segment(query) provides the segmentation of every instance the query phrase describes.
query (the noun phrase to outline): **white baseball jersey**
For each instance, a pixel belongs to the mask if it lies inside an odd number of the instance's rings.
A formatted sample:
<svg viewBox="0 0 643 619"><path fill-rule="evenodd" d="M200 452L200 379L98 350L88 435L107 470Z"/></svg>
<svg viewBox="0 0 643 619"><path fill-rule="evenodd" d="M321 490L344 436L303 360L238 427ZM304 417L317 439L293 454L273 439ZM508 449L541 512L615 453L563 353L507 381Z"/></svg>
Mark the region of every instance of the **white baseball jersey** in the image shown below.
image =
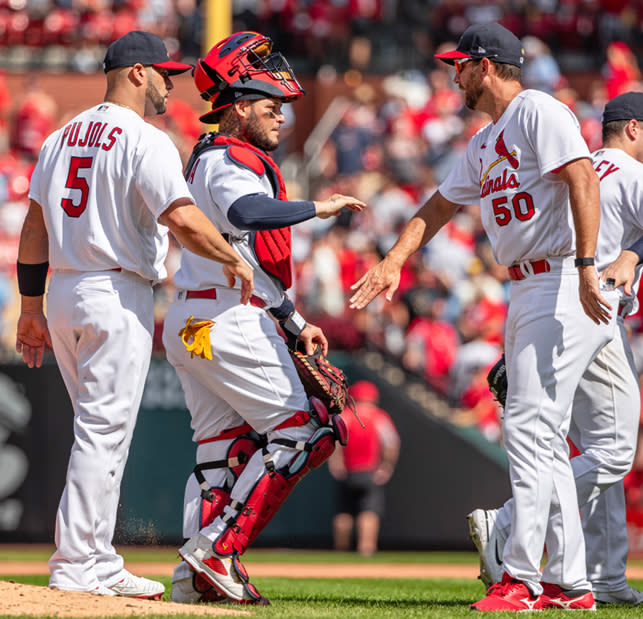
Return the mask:
<svg viewBox="0 0 643 619"><path fill-rule="evenodd" d="M601 212L601 220L596 252L597 269L601 271L617 258L622 249L627 249L643 235L643 165L619 148L608 148L596 151L592 156L594 168L600 178ZM638 266L636 279L633 288L632 308L628 312L629 316L637 311L638 303L636 296L642 270Z"/></svg>
<svg viewBox="0 0 643 619"><path fill-rule="evenodd" d="M581 510L586 548L587 575L596 594L618 591L626 587L626 571L628 548L623 478L630 469L636 448L640 409L638 378L626 328L620 317L617 334L598 354L585 372L574 395L569 437L582 454L571 460L579 506ZM601 217L596 256L598 271L602 270L643 234L643 165L620 149L609 148L596 151L592 156L594 167L600 179ZM506 539L510 533L514 507L514 500L508 500L498 511L495 525ZM552 528L564 540L564 530L556 516ZM553 583L556 576L547 566L542 578ZM636 297L626 298L628 303L636 304ZM639 270L634 288L638 287Z"/></svg>
<svg viewBox="0 0 643 619"><path fill-rule="evenodd" d="M205 150L192 167L188 175L188 186L196 202L221 233L230 235L230 243L241 256L254 270L255 294L263 299L269 307L278 306L283 298L283 292L280 286L263 271L249 243L250 232L235 227L229 220L227 214L231 205L242 196L256 194L265 194L272 198L277 197L266 172L261 177L251 170L231 161L224 147ZM222 265L205 259L185 249L182 252L181 265L174 278L175 286L179 289L191 290L217 287L228 288L227 279L223 274ZM240 285L237 279L236 286Z"/></svg>
<svg viewBox="0 0 643 619"><path fill-rule="evenodd" d="M182 166L178 151L166 134L145 121L131 109L109 103L102 103L83 112L46 139L32 177L29 197L41 204L49 237L49 262L53 270L70 271L99 271L117 268L137 273L146 280L159 281L167 276L164 263L168 247L167 228L157 222L158 217L177 199L191 196L181 173Z"/></svg>
<svg viewBox="0 0 643 619"><path fill-rule="evenodd" d="M502 429L515 504L510 534L503 552L503 569L515 579L523 581L535 595L541 592L541 561L545 544L548 551L547 575L550 582L572 589L589 588L584 559L584 542L566 440L574 392L591 361L614 335L616 320L596 326L585 313L579 299L579 275L574 265L575 232L568 187L555 173L566 164L590 155L571 110L541 91L527 90L516 95L497 122L488 124L472 138L458 165L438 188L443 197L457 204L480 203L481 218L498 263L507 266L547 258L550 269L537 275L525 268L522 280L512 281L505 333L505 349L508 389ZM610 303L617 297L617 292L604 293Z"/></svg>
<svg viewBox="0 0 643 619"><path fill-rule="evenodd" d="M554 172L573 160L591 157L588 148L581 136L577 119L568 107L545 93L534 90L525 90L516 96L496 123L490 123L478 132L470 141L464 155L439 188L440 193L447 199L458 204L480 204L482 221L497 262L507 266L523 261L574 254L575 249L575 236L567 186L557 178Z"/></svg>

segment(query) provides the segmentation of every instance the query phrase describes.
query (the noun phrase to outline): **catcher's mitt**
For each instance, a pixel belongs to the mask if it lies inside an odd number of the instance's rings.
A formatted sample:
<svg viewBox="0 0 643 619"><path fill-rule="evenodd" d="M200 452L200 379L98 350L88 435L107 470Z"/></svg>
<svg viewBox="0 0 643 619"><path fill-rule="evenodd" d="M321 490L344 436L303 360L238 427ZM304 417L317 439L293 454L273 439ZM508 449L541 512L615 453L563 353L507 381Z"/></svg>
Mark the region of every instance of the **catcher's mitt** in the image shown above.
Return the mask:
<svg viewBox="0 0 643 619"><path fill-rule="evenodd" d="M348 386L346 378L342 370L330 363L322 353L320 346L316 346L314 355L307 355L301 350L298 342L295 348L288 347L295 366L308 397L316 397L324 403L330 414L341 413L347 405L351 405L351 399L348 393Z"/></svg>
<svg viewBox="0 0 643 619"><path fill-rule="evenodd" d="M487 378L489 389L501 406L505 407L508 386L506 372L505 357L504 352L499 360L493 366L488 373Z"/></svg>

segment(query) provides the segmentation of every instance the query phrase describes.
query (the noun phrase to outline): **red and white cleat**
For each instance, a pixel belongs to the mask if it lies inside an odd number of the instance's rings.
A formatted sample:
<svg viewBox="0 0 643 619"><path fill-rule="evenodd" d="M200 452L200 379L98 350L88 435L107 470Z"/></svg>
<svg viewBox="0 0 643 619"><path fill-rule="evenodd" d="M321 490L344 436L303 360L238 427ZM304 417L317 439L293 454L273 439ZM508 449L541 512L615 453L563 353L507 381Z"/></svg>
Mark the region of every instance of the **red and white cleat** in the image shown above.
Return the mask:
<svg viewBox="0 0 643 619"><path fill-rule="evenodd" d="M592 592L586 589L582 590L563 590L559 585L542 582L543 592L540 597L539 607L543 609L558 608L568 610L583 610L596 611L595 601Z"/></svg>
<svg viewBox="0 0 643 619"><path fill-rule="evenodd" d="M196 572L202 576L216 589L227 598L238 603L249 604L268 605L269 601L260 594L254 585L250 584L248 575L237 554L226 556L220 555L214 552L212 542L206 537L198 533L187 541L185 545L178 551L183 560Z"/></svg>
<svg viewBox="0 0 643 619"><path fill-rule="evenodd" d="M521 612L530 611L537 611L541 610L538 596L534 596L523 582L512 578L506 573L502 576L502 581L493 585L488 589L486 597L470 606L472 610L486 612L509 611Z"/></svg>

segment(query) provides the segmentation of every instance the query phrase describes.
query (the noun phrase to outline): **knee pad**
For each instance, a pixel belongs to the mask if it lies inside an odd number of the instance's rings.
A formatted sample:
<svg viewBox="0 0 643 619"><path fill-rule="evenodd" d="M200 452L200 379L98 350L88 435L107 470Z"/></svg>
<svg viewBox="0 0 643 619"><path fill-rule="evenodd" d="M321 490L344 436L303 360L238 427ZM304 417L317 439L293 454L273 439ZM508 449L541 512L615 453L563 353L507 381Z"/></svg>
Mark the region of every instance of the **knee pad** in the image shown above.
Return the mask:
<svg viewBox="0 0 643 619"><path fill-rule="evenodd" d="M194 467L193 472L201 490L200 528L202 528L212 523L216 517L222 513L225 506L229 504L231 489L253 454L265 444L265 440L247 425L248 431L235 437L229 445L224 458L219 460L200 463ZM222 487L212 487L205 478L203 470L225 469L226 480ZM222 437L218 440L222 440L226 437Z"/></svg>
<svg viewBox="0 0 643 619"><path fill-rule="evenodd" d="M214 542L214 550L219 554L227 556L235 552L242 554L260 533L282 505L295 485L311 470L318 467L329 458L334 451L337 437L334 429L327 424L316 429L307 441L298 441L282 438L277 438L271 441L263 449L265 470L262 476L252 489L244 503L232 500L230 506L239 513L233 518L222 516L228 527ZM277 469L272 461L271 456L267 448L271 443L297 449L299 453L295 454L287 465Z"/></svg>

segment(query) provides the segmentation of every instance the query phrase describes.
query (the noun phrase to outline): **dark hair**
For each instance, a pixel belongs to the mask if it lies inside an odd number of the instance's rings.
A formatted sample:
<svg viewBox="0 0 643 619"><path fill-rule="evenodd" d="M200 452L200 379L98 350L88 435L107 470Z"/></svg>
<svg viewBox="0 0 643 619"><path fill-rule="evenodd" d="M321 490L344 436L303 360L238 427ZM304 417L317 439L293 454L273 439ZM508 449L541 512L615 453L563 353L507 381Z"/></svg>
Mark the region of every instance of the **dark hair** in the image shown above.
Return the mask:
<svg viewBox="0 0 643 619"><path fill-rule="evenodd" d="M602 139L603 145L609 140L613 138L619 137L622 133L625 127L629 122L629 120L614 120L603 124L602 129Z"/></svg>
<svg viewBox="0 0 643 619"><path fill-rule="evenodd" d="M496 72L498 76L502 79L506 81L521 81L521 68L511 64L494 62L492 59L488 59L493 63L496 68Z"/></svg>

